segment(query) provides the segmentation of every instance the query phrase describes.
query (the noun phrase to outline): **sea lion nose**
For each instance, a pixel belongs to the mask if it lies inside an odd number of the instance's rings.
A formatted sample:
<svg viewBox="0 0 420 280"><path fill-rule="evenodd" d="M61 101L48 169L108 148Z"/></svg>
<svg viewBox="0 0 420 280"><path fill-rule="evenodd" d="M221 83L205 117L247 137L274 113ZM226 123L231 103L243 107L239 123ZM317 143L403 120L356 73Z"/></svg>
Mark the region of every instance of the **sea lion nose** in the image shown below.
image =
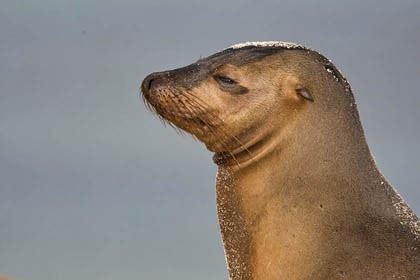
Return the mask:
<svg viewBox="0 0 420 280"><path fill-rule="evenodd" d="M143 93L146 93L152 89L156 84L156 82L158 78L156 74L154 73L153 73L149 75L143 80L141 87Z"/></svg>

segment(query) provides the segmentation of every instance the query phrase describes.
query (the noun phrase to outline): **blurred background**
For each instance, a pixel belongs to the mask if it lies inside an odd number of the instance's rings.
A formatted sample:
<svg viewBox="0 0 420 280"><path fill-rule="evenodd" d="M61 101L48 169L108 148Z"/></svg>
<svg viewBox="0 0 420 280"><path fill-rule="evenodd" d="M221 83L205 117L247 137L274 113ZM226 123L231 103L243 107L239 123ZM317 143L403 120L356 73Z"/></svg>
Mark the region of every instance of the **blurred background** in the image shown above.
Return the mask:
<svg viewBox="0 0 420 280"><path fill-rule="evenodd" d="M420 89L420 2L416 0L386 1L353 0L349 1L275 1L263 0L229 1L155 0L151 1L47 0L22 1L2 0L0 7L0 274L9 275L16 279L47 280L89 279L93 280L138 279L228 279L216 216L214 186L216 168L204 146L163 126L141 103L138 90L141 80L150 72L183 66L237 42L261 40L280 40L298 42L317 50L331 59L345 74L353 88L369 143L380 169L416 212L420 215Z"/></svg>

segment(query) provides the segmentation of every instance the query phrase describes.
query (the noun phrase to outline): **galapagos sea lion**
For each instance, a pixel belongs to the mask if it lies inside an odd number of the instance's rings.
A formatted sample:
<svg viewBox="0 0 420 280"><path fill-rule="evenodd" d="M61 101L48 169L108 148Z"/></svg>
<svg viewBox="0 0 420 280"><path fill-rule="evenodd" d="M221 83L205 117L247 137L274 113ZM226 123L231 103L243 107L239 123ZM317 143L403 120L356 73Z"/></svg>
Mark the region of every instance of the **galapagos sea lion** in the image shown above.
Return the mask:
<svg viewBox="0 0 420 280"><path fill-rule="evenodd" d="M251 42L235 45L183 68L151 74L144 79L141 88L146 105L167 122L191 134L205 144L208 149L215 153L214 160L218 167L216 187L218 215L229 273L231 279L420 279L420 221L378 170L367 145L351 88L344 77L332 62L317 52L297 44L280 42Z"/></svg>

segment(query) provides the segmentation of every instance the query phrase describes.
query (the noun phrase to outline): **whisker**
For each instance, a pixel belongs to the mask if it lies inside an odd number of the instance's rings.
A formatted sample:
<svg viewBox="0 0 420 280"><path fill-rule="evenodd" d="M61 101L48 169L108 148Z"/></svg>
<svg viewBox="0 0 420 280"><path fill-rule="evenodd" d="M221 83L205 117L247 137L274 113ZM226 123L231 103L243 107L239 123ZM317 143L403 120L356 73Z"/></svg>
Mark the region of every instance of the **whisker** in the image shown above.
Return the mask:
<svg viewBox="0 0 420 280"><path fill-rule="evenodd" d="M240 168L240 163L231 149L225 140L230 139L234 141L251 157L251 161L254 161L254 154L234 135L225 130L220 124L226 123L209 109L212 107L199 97L194 95L190 92L186 91L180 91L178 92L168 92L160 96L168 106L163 106L158 102L146 99L144 95L142 95L143 101L148 109L156 115L163 124L172 127L178 134L185 135L185 130L179 127L170 120L171 118L179 118L170 108L174 109L178 112L187 109L196 115L196 119L190 120L199 127L206 126L209 131L224 148L226 152L217 153L226 161L228 154ZM197 140L196 136L192 134L193 138ZM180 106L182 104L182 109Z"/></svg>
<svg viewBox="0 0 420 280"><path fill-rule="evenodd" d="M217 129L216 131L212 130L214 129L213 125L209 123L198 115L197 116L201 122L202 122L208 127L210 131L216 138L220 143L228 152L234 160L238 166L239 168L240 166L240 165L236 158L227 145L221 138L219 134L217 134ZM183 96L185 97L187 102L190 104L192 108L196 108L197 107L205 112L206 112L205 108L196 102L190 97L188 96ZM223 153L222 156L225 160L226 158L226 157Z"/></svg>
<svg viewBox="0 0 420 280"><path fill-rule="evenodd" d="M251 159L255 158L254 157L253 153L247 148L244 145L237 137L227 132L221 128L216 128L218 129L227 136L233 138L240 146L243 149L247 152L250 157L251 155ZM207 103L200 98L191 94L192 93L186 92L185 93L201 102L201 104L205 104L202 106L209 106ZM225 122L216 115L210 111L207 111L207 115L208 113L209 115L223 123Z"/></svg>

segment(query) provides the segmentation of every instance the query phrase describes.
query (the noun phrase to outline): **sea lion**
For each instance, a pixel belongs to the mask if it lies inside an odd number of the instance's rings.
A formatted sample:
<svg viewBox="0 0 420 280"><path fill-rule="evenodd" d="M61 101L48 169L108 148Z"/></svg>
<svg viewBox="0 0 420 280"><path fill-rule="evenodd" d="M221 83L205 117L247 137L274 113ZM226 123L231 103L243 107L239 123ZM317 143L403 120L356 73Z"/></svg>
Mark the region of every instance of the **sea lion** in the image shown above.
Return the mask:
<svg viewBox="0 0 420 280"><path fill-rule="evenodd" d="M297 44L280 42L252 42L235 45L183 68L151 74L144 79L141 88L146 105L165 121L191 134L206 145L209 150L215 153L214 160L218 167L216 186L218 215L230 279L420 279L420 221L378 170L367 145L351 88L341 72L326 58L317 52Z"/></svg>

